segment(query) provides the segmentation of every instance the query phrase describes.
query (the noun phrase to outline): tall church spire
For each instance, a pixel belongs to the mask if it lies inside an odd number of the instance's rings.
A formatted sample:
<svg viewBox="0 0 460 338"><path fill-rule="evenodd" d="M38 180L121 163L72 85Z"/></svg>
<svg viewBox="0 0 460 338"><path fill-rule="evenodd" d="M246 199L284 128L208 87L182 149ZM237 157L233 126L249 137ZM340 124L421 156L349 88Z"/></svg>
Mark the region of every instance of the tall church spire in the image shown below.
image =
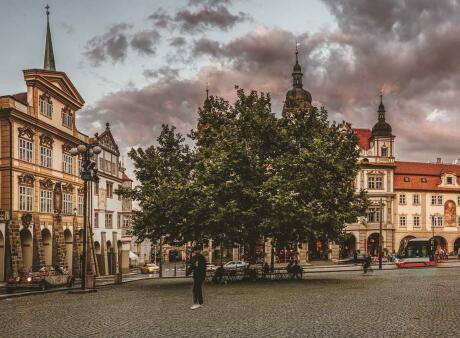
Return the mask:
<svg viewBox="0 0 460 338"><path fill-rule="evenodd" d="M294 66L292 75L293 79L293 87L296 88L301 88L303 87L302 80L303 74L301 70L301 67L298 61L298 56L299 52L298 49L299 43L296 43L295 56L295 61L296 61Z"/></svg>
<svg viewBox="0 0 460 338"><path fill-rule="evenodd" d="M385 137L392 136L392 128L390 124L386 122L385 117L385 115L386 111L383 102L383 90L381 90L380 93L380 103L377 110L378 114L378 120L377 122L372 129L372 134L374 137L377 136L381 136Z"/></svg>
<svg viewBox="0 0 460 338"><path fill-rule="evenodd" d="M51 35L49 21L49 14L50 14L49 10L50 6L46 4L47 25L46 42L45 46L44 67L45 70L55 71L56 70L55 65L54 53L53 51Z"/></svg>
<svg viewBox="0 0 460 338"><path fill-rule="evenodd" d="M286 94L286 99L283 111L288 108L292 106L296 106L301 105L311 106L312 98L311 94L306 90L303 87L302 79L303 75L299 61L299 48L298 50L299 43L296 43L295 56L295 63L292 74L293 80L293 88L289 90Z"/></svg>

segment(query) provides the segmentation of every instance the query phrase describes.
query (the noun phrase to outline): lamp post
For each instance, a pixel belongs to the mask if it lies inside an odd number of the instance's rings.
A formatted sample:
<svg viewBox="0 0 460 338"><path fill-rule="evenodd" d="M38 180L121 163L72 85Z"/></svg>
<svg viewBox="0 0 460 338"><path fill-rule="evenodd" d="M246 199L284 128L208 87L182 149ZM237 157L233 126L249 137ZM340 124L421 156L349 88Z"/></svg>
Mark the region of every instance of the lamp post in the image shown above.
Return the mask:
<svg viewBox="0 0 460 338"><path fill-rule="evenodd" d="M71 155L74 156L80 155L82 160L81 162L80 175L84 183L83 217L83 255L81 275L81 289L86 290L87 262L88 258L87 249L87 244L88 236L87 229L88 207L88 182L93 181L98 181L96 163L93 159L93 155L98 155L101 151L101 147L97 143L87 144L89 145L81 144L70 150Z"/></svg>
<svg viewBox="0 0 460 338"><path fill-rule="evenodd" d="M378 256L379 264L379 270L382 270L382 241L383 237L382 233L383 213L383 201L381 197L380 199L380 207L379 214L380 212L379 223L379 241L378 252L379 258Z"/></svg>

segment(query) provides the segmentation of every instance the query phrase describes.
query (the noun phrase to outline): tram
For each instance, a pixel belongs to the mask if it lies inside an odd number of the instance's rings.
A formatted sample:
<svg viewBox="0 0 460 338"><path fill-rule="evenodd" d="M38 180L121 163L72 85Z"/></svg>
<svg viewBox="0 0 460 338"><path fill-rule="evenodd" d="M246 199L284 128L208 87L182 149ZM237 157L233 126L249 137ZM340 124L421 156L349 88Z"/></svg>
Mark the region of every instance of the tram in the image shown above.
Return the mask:
<svg viewBox="0 0 460 338"><path fill-rule="evenodd" d="M437 264L432 251L432 244L430 239L424 238L414 238L408 240L401 248L395 260L396 266L399 268L408 268L421 267L434 266Z"/></svg>

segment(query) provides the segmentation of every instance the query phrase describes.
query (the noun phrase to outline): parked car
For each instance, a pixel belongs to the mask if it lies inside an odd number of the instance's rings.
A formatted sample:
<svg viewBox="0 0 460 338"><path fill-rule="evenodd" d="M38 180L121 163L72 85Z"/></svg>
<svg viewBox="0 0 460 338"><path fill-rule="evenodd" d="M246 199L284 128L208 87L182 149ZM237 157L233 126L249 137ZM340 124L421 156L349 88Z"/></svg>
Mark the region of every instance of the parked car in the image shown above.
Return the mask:
<svg viewBox="0 0 460 338"><path fill-rule="evenodd" d="M214 264L208 263L206 265L206 271L214 272L216 270L216 266Z"/></svg>
<svg viewBox="0 0 460 338"><path fill-rule="evenodd" d="M45 266L36 272L24 271L17 277L12 277L8 279L6 287L8 292L19 289L39 289L43 291L49 288L63 286L73 286L75 279L68 271L61 267L55 268L51 266Z"/></svg>
<svg viewBox="0 0 460 338"><path fill-rule="evenodd" d="M148 264L143 264L145 265L141 267L140 270L142 274L151 274L157 272L159 272L160 269L159 266L154 263L146 263Z"/></svg>
<svg viewBox="0 0 460 338"><path fill-rule="evenodd" d="M224 269L229 270L243 269L247 267L249 265L247 262L241 261L230 261L223 265Z"/></svg>

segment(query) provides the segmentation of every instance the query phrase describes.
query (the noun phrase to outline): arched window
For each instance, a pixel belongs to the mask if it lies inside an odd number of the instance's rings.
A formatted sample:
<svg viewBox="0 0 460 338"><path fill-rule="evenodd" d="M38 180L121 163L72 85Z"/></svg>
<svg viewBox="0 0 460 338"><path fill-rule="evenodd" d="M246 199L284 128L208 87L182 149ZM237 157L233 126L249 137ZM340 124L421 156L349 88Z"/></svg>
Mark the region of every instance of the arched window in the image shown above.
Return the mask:
<svg viewBox="0 0 460 338"><path fill-rule="evenodd" d="M381 152L381 156L383 157L387 157L388 155L388 148L384 145L383 147L382 145Z"/></svg>
<svg viewBox="0 0 460 338"><path fill-rule="evenodd" d="M40 113L45 116L49 118L53 117L52 116L53 108L53 104L50 96L45 94L42 94L39 99Z"/></svg>

